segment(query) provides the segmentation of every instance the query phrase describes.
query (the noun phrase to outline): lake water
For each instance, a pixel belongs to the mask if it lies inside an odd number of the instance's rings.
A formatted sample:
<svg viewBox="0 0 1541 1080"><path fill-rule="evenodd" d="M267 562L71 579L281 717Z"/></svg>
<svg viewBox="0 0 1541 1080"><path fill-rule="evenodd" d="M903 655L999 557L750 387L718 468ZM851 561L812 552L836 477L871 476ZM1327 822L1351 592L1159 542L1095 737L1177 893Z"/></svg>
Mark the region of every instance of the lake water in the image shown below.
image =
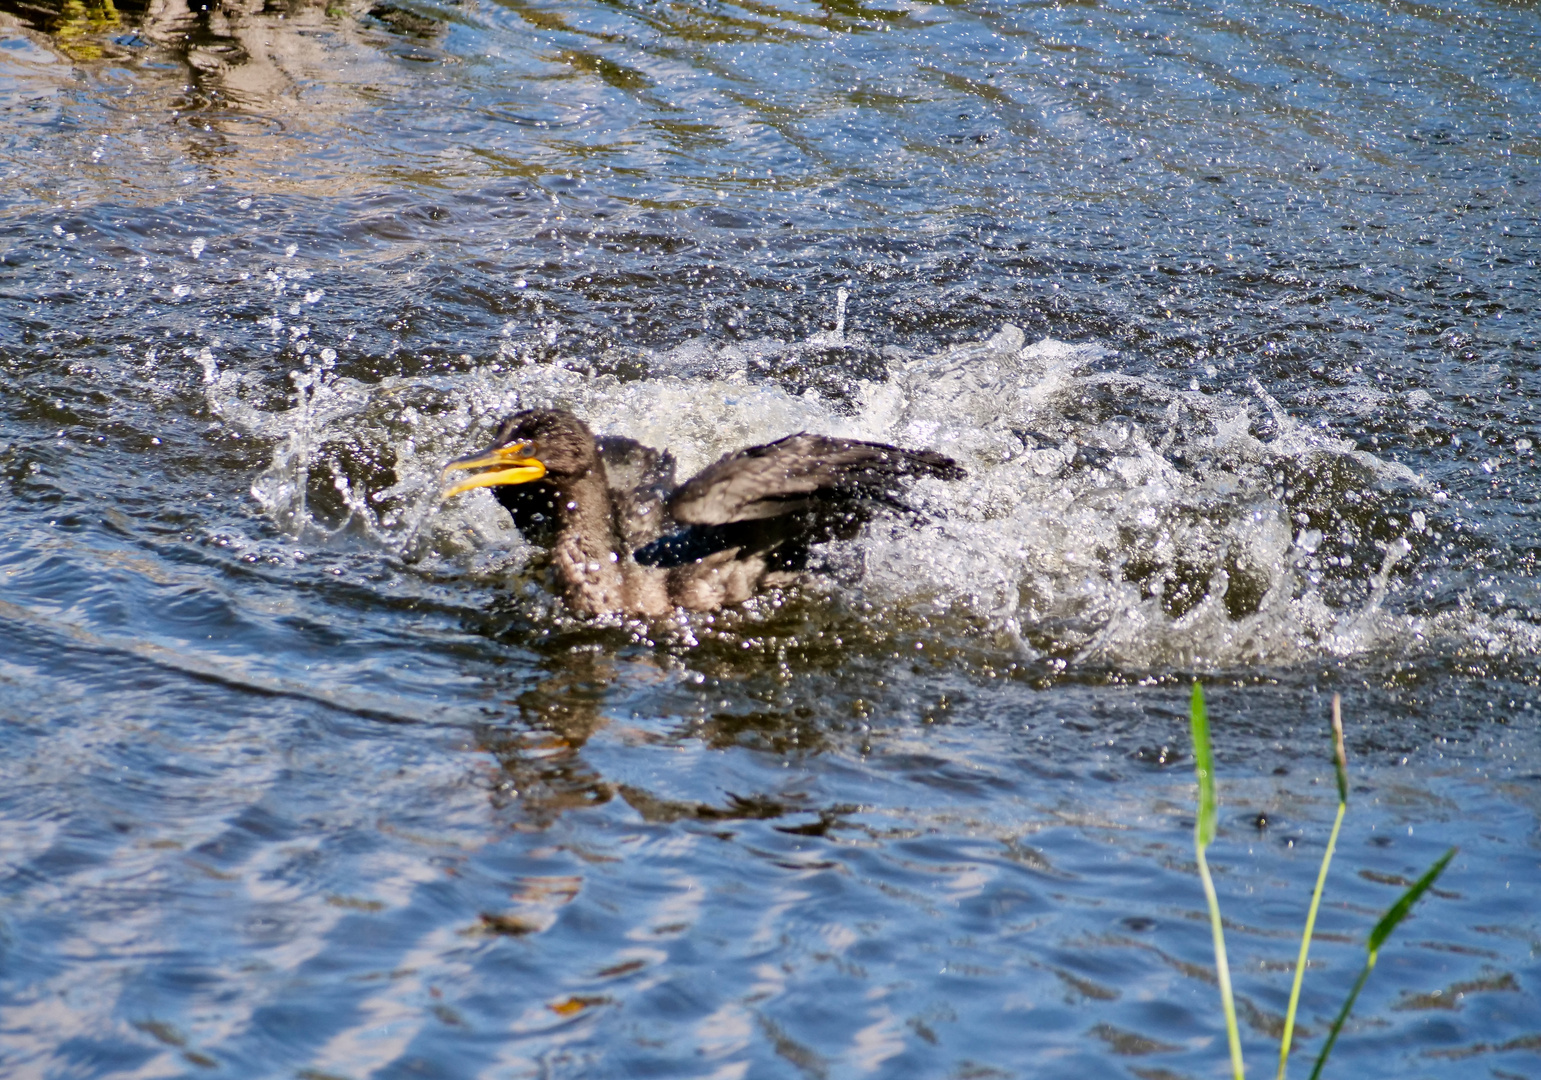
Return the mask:
<svg viewBox="0 0 1541 1080"><path fill-rule="evenodd" d="M1304 1075L1360 965L1372 922L1449 844L1461 853L1385 950L1325 1075L1369 1078L1541 1076L1541 913L1537 397L1541 390L1541 8L1523 0L1429 3L549 0L125 3L115 9L0 0L0 851L0 1069L6 1076L1199 1078L1229 1075L1208 927L1193 858L1189 683L1207 684L1220 759L1221 833L1212 851L1252 1075L1271 1075L1299 930L1336 804L1326 733L1327 701L1343 695L1353 791L1306 980L1293 1076ZM915 486L924 520L888 519L824 551L821 581L713 617L587 622L564 613L536 559L485 491L434 508L436 473L518 407L571 407L598 429L673 449L685 475L727 451L805 429L943 450L970 470L967 482Z"/></svg>

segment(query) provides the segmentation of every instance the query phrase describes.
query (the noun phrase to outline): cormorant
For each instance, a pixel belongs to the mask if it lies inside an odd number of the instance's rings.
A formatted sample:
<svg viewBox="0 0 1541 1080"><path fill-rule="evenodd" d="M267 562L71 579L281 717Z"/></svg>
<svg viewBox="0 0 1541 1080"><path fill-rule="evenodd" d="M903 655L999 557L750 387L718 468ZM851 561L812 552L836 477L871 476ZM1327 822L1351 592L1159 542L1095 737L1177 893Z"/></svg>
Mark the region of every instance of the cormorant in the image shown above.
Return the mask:
<svg viewBox="0 0 1541 1080"><path fill-rule="evenodd" d="M967 475L953 460L938 453L803 433L728 454L679 487L674 487L674 458L625 438L596 438L582 420L566 410L529 410L504 419L491 446L448 463L443 471L444 497L488 486L526 537L549 548L569 606L580 612L657 616L678 607L706 611L743 602L762 587L793 583L806 568L810 544L853 537L881 505L908 511L896 495L899 480L925 475L954 481Z"/></svg>

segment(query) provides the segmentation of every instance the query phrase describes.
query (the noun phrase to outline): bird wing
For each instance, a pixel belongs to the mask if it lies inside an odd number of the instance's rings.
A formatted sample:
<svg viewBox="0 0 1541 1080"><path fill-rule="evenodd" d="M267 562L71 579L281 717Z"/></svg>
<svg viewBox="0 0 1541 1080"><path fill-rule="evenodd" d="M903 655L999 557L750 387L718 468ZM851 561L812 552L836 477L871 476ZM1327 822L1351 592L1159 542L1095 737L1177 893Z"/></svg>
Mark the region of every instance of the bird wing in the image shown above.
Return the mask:
<svg viewBox="0 0 1541 1080"><path fill-rule="evenodd" d="M928 451L911 451L883 444L803 434L728 454L673 492L665 504L678 529L638 548L633 555L640 564L668 568L679 567L732 547L744 554L766 554L775 569L801 570L807 558L809 545L852 536L870 519L875 502L906 510L894 491L900 479L928 475L953 481L966 475L950 458Z"/></svg>
<svg viewBox="0 0 1541 1080"><path fill-rule="evenodd" d="M890 502L899 479L928 475L951 480L965 475L952 459L930 451L914 451L883 444L801 433L764 445L750 447L725 456L681 486L668 498L668 509L677 522L695 525L721 525L778 517L823 503L868 499Z"/></svg>
<svg viewBox="0 0 1541 1080"><path fill-rule="evenodd" d="M607 482L617 509L616 518L623 538L630 549L645 544L661 535L667 524L666 501L675 485L675 458L667 451L659 451L628 438L617 436L602 436L596 439L596 447L605 466Z"/></svg>

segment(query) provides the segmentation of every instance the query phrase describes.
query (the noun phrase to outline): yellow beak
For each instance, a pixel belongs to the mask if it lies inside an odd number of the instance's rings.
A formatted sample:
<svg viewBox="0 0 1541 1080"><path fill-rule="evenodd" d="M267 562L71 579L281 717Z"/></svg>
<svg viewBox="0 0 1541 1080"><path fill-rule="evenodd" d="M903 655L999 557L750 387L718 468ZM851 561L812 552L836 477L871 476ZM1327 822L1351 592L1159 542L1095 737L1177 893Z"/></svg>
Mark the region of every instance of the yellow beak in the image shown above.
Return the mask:
<svg viewBox="0 0 1541 1080"><path fill-rule="evenodd" d="M449 462L441 473L441 486L449 481L452 473L469 470L480 470L454 484L441 492L441 500L475 488L524 483L540 479L547 474L543 463L529 455L531 447L527 444L520 443L476 452Z"/></svg>

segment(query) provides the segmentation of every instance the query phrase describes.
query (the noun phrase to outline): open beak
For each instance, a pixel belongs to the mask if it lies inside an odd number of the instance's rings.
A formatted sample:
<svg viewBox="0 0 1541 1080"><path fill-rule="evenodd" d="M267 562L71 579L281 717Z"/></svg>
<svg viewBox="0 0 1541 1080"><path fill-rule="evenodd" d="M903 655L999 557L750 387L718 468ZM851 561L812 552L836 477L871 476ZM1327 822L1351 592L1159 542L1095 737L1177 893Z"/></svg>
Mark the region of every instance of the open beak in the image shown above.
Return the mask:
<svg viewBox="0 0 1541 1080"><path fill-rule="evenodd" d="M476 488L523 483L541 479L547 473L544 464L530 455L531 447L524 442L511 445L482 450L448 462L441 475L441 486L450 483L452 472L472 471L471 475L461 479L441 492L442 499Z"/></svg>

